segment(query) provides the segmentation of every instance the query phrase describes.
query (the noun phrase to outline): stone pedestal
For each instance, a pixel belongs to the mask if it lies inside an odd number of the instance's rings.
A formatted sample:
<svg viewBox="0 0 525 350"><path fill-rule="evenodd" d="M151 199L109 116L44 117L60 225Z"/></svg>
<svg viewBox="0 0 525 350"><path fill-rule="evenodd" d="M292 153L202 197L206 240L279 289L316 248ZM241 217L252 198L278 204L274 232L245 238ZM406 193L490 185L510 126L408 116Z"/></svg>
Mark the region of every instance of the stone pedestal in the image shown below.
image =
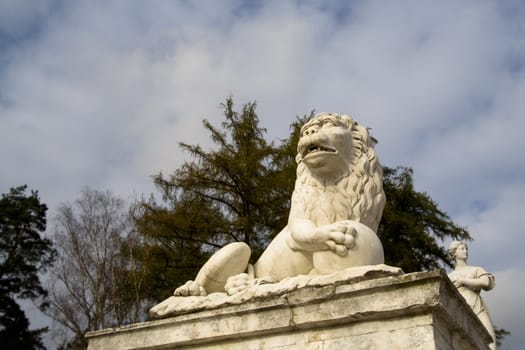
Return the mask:
<svg viewBox="0 0 525 350"><path fill-rule="evenodd" d="M225 305L159 320L87 333L89 345L88 350L116 349L227 349L244 350L248 349L309 350L346 349L432 349L449 350L487 349L491 337L443 272L437 271L404 274L397 276L364 278L345 284L333 284L311 287L307 286L282 294L234 305Z"/></svg>

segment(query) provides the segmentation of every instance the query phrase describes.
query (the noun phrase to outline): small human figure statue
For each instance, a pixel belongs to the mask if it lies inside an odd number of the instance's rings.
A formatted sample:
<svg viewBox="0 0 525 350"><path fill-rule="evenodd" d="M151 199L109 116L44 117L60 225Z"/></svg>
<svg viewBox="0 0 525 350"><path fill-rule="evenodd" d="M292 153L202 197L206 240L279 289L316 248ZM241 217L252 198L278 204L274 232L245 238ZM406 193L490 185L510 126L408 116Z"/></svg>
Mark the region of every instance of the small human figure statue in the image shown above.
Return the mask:
<svg viewBox="0 0 525 350"><path fill-rule="evenodd" d="M495 285L495 279L493 275L481 267L477 266L471 266L467 264L468 254L468 247L465 241L453 241L450 245L448 251L449 256L455 261L455 269L448 275L450 279L488 331L494 341L489 345L490 349L496 349L495 337L495 333L488 309L480 295L481 289L487 291L493 289Z"/></svg>

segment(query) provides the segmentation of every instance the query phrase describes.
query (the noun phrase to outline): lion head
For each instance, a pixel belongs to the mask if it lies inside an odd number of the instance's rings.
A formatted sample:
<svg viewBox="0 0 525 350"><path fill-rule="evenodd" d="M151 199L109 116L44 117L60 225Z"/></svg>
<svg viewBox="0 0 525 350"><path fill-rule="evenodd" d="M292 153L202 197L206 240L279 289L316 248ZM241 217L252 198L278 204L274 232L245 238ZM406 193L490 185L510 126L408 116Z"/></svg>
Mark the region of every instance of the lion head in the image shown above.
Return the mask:
<svg viewBox="0 0 525 350"><path fill-rule="evenodd" d="M309 219L318 225L333 223L341 220L353 220L358 221L366 225L376 232L380 221L385 202L385 196L382 184L382 168L374 150L375 141L370 137L367 129L359 125L351 116L329 113L320 113L302 127L297 149L297 178L292 198L290 219L297 218Z"/></svg>

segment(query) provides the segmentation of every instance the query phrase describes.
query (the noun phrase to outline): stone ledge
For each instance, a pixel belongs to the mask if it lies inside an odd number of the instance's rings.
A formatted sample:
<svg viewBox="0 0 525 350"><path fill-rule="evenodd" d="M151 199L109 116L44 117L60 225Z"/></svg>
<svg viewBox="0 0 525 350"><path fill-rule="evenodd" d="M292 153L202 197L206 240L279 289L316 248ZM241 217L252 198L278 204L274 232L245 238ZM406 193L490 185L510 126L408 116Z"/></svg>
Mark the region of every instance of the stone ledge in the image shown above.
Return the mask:
<svg viewBox="0 0 525 350"><path fill-rule="evenodd" d="M352 283L301 287L286 293L258 299L235 305L226 305L154 321L87 333L90 350L109 349L275 349L283 350L300 348L305 349L344 349L352 345L372 349L425 349L488 349L489 335L442 271L432 271L368 279L361 279Z"/></svg>
<svg viewBox="0 0 525 350"><path fill-rule="evenodd" d="M276 283L265 283L265 279L254 280L254 284L243 291L232 296L222 293L214 293L204 297L198 296L180 297L172 296L153 307L150 311L150 315L155 318L159 318L199 311L214 309L231 305L238 305L245 304L250 301L266 300L302 289L309 287L322 287L327 286L331 288L344 284L351 284L366 280L370 280L390 276L397 276L403 273L401 269L396 267L381 264L379 265L372 265L349 268L326 275L300 275L288 278Z"/></svg>

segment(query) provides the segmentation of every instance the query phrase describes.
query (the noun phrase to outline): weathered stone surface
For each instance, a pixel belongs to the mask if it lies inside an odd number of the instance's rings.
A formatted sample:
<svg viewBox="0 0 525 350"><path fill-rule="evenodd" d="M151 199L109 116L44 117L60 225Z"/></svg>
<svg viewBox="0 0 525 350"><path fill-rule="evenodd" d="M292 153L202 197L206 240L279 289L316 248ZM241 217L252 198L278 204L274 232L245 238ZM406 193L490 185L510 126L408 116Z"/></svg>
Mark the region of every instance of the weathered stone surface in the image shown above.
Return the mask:
<svg viewBox="0 0 525 350"><path fill-rule="evenodd" d="M183 297L173 296L154 306L150 311L151 316L156 318L185 313L206 309L211 309L226 305L234 305L257 299L269 298L291 292L300 288L328 286L333 289L338 285L352 283L365 279L371 279L381 277L398 275L402 274L401 268L380 264L350 268L327 275L303 275L287 278L277 283L270 283L256 284L234 295L230 296L224 293L215 293L205 296L191 296ZM313 289L309 288L308 293Z"/></svg>
<svg viewBox="0 0 525 350"><path fill-rule="evenodd" d="M89 350L112 349L275 349L283 350L294 349L336 350L341 349L430 349L451 350L488 349L487 345L491 340L487 331L442 271L434 271L399 275L367 277L362 276L344 281L325 276L327 283L314 282L282 281L296 287L289 289L284 288L282 293L270 294L237 304L225 303L212 308L159 320L88 333Z"/></svg>

